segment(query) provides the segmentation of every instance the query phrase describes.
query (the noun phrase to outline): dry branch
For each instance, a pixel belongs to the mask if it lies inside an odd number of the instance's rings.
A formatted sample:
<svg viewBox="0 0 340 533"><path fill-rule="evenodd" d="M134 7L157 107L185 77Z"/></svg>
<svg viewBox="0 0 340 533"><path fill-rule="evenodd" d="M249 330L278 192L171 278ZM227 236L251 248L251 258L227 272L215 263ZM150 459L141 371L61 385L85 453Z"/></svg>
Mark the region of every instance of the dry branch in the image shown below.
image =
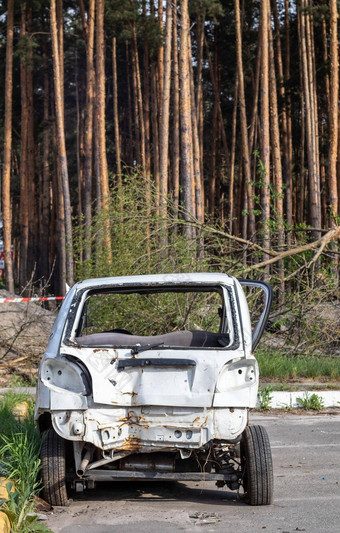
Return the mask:
<svg viewBox="0 0 340 533"><path fill-rule="evenodd" d="M290 249L278 254L277 256L257 264L249 267L245 269L245 273L251 272L255 269L259 269L274 263L288 257L312 250L316 248L320 247L315 255L310 262L309 266L315 262L321 254L329 242L334 241L340 238L340 226L339 226L327 232L324 236L317 240L307 244Z"/></svg>

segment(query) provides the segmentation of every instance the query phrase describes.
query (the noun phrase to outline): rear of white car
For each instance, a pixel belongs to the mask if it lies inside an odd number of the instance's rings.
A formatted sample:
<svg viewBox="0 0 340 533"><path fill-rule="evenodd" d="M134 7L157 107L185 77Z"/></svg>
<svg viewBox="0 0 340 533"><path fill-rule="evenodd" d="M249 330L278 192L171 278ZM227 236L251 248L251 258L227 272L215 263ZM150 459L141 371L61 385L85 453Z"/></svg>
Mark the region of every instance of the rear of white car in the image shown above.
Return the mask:
<svg viewBox="0 0 340 533"><path fill-rule="evenodd" d="M46 432L42 450L42 474L46 499L55 505L67 504L67 484L80 491L101 480L140 479L212 480L236 490L243 485L248 501L253 504L269 504L272 498L272 466L268 438L263 428L248 425L248 410L256 405L258 386L258 365L252 353L252 345L257 344L267 320L271 302L271 290L265 283L250 281L240 282L253 289L265 290L264 307L259 321L252 334L247 301L239 281L229 275L211 274L169 274L97 279L80 282L71 289L61 309L40 367L36 415L41 432ZM254 450L258 450L258 458L253 459Z"/></svg>

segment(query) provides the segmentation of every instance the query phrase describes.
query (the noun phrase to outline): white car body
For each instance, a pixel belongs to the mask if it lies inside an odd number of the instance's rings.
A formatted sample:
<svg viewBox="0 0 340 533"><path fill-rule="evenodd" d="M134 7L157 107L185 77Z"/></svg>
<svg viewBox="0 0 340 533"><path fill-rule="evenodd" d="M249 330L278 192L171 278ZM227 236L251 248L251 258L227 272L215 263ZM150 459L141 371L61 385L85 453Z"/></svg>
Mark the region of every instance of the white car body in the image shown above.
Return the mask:
<svg viewBox="0 0 340 533"><path fill-rule="evenodd" d="M175 456L183 460L189 459L192 453L206 450L213 445L231 447L239 441L248 423L248 411L256 405L259 379L257 362L252 352L252 337L257 344L268 316L271 300L271 288L260 282L242 282L266 290L266 304L258 325L252 333L248 304L240 282L231 276L223 274L194 273L117 277L87 280L78 283L70 289L59 312L44 356L41 363L37 388L36 419L42 432L52 426L58 436L68 442L72 441L75 466L73 484L80 490L92 482L115 477L119 478L143 475L145 479L152 469L154 475L169 477L171 472L176 476ZM173 334L180 339L183 332L147 338L147 343L112 344L106 340L116 338L114 333L79 336L79 329L84 317L86 303L92 294L113 292L122 294L135 292L157 294L162 291L199 292L218 292L222 299L220 331L216 334L205 333L220 342L221 337L224 346L173 346L166 344ZM239 483L240 475L233 478L230 469L223 478L228 485ZM188 475L178 472L176 479L188 479ZM129 338L119 333L118 338ZM165 344L156 343L165 338ZM149 338L157 340L153 345ZM219 473L213 479L220 480Z"/></svg>

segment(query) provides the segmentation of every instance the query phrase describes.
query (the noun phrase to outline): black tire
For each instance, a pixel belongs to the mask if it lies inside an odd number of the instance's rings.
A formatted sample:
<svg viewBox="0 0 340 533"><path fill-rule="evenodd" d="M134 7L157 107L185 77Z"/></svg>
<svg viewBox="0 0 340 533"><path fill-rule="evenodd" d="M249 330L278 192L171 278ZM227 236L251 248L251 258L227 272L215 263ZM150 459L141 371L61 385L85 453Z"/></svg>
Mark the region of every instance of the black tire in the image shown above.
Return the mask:
<svg viewBox="0 0 340 533"><path fill-rule="evenodd" d="M251 505L270 505L273 500L273 468L270 444L267 432L262 426L255 425L246 427L242 435L241 446L241 461L243 477L243 486L247 503Z"/></svg>
<svg viewBox="0 0 340 533"><path fill-rule="evenodd" d="M66 484L66 454L65 441L51 427L43 436L43 440L41 450L41 475L43 487L42 496L45 500L53 506L68 506L68 500Z"/></svg>

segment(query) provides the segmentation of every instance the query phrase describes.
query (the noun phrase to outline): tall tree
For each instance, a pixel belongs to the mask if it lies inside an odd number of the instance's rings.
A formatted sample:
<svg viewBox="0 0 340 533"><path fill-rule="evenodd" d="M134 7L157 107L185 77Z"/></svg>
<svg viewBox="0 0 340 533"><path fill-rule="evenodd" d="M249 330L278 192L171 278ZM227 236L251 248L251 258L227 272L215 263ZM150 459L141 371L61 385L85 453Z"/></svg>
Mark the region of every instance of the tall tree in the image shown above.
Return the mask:
<svg viewBox="0 0 340 533"><path fill-rule="evenodd" d="M104 27L104 14L105 4L104 0L97 0L96 5L96 101L96 116L98 132L98 153L99 175L97 179L99 178L101 197L101 206L106 214L104 232L104 241L108 259L111 260L111 241L110 232L109 205L110 195L108 169L106 149L106 128L105 105L105 50Z"/></svg>
<svg viewBox="0 0 340 533"><path fill-rule="evenodd" d="M83 28L86 46L86 96L85 119L84 146L84 211L85 233L85 240L84 259L89 260L91 256L91 231L92 209L92 182L93 160L93 129L94 97L95 74L94 63L94 38L95 16L95 0L89 0L87 18L86 18L83 0L79 0L80 10L82 16Z"/></svg>
<svg viewBox="0 0 340 533"><path fill-rule="evenodd" d="M164 62L164 70L162 101L162 109L160 125L160 213L163 228L162 235L163 244L166 244L165 221L167 214L168 177L169 131L169 123L171 76L171 48L172 26L172 0L167 0L166 7L166 22L165 39Z"/></svg>
<svg viewBox="0 0 340 533"><path fill-rule="evenodd" d="M13 35L14 13L14 0L8 0L7 9L7 26L6 49L6 69L5 74L6 78L5 91L4 133L3 171L2 174L2 201L3 223L4 250L6 287L10 292L14 293L14 282L11 249L12 242L11 233L12 226L11 217L11 199L10 194L11 172L12 140L12 110L13 88Z"/></svg>
<svg viewBox="0 0 340 533"><path fill-rule="evenodd" d="M65 138L64 124L60 68L59 49L58 42L56 12L56 0L51 0L50 9L51 31L53 66L55 101L56 123L58 146L58 155L62 186L64 206L66 247L66 280L69 286L73 285L74 276L73 267L73 249L72 226L72 219L68 172Z"/></svg>
<svg viewBox="0 0 340 533"><path fill-rule="evenodd" d="M261 55L260 87L261 91L260 135L260 147L261 167L262 169L260 177L261 187L261 203L263 231L263 238L264 248L270 248L270 230L269 226L270 216L270 138L269 111L269 56L268 52L269 42L268 38L269 20L269 0L262 0L261 4L260 19L261 43L260 51ZM267 254L264 254L264 260L268 259Z"/></svg>
<svg viewBox="0 0 340 533"><path fill-rule="evenodd" d="M177 0L175 0L173 16L173 36L172 40L173 74L172 104L173 114L172 141L172 162L171 166L172 170L172 190L174 206L174 213L175 219L178 215L179 196L180 150L180 142L179 129L180 125L179 106L179 78L178 55L178 39L177 26L178 22L177 13ZM175 231L177 231L177 227L176 225Z"/></svg>
<svg viewBox="0 0 340 533"><path fill-rule="evenodd" d="M21 101L21 141L20 174L20 251L19 274L19 283L21 287L24 287L28 279L27 270L28 245L29 235L29 225L28 221L29 217L28 179L28 123L29 119L28 110L27 85L27 59L24 46L24 52L22 52L20 60L20 79ZM20 37L23 44L26 40L26 2L21 5L21 16Z"/></svg>
<svg viewBox="0 0 340 533"><path fill-rule="evenodd" d="M317 229L321 228L321 212L320 189L319 145L317 118L317 111L316 80L314 64L315 59L314 52L314 45L312 35L312 15L309 9L310 5L309 0L302 0L301 5L302 9L299 12L301 32L302 76L305 102L307 153L309 181L309 194L310 222L313 227ZM318 238L320 234L318 231L314 231L314 237Z"/></svg>
<svg viewBox="0 0 340 533"><path fill-rule="evenodd" d="M190 25L188 7L188 0L180 0L180 41L179 64L180 90L180 109L181 123L180 127L181 135L181 178L183 190L183 203L185 211L184 214L186 220L190 220L192 214L194 214L194 190L193 167L192 136L191 97L190 70L191 50L189 50L189 37ZM192 227L186 226L186 234L188 238L193 236Z"/></svg>
<svg viewBox="0 0 340 533"><path fill-rule="evenodd" d="M117 67L116 36L114 36L112 43L112 52L113 74L113 104L114 126L115 143L116 161L116 170L118 178L118 187L121 191L122 183L121 155L120 142L119 122L118 107L118 95L117 72Z"/></svg>
<svg viewBox="0 0 340 533"><path fill-rule="evenodd" d="M255 224L254 213L251 184L251 162L249 152L249 145L247 119L244 85L243 60L242 57L242 31L240 9L239 0L235 0L235 15L236 37L236 51L238 87L239 112L240 116L240 124L242 148L242 157L244 176L246 187L246 203L245 207L248 214L249 222L249 232L252 239L255 234Z"/></svg>
<svg viewBox="0 0 340 533"><path fill-rule="evenodd" d="M335 223L335 217L338 213L338 198L337 175L338 132L339 92L339 78L338 41L338 28L337 30L338 21L337 0L330 0L330 86L329 141L328 164L329 201L333 226Z"/></svg>

